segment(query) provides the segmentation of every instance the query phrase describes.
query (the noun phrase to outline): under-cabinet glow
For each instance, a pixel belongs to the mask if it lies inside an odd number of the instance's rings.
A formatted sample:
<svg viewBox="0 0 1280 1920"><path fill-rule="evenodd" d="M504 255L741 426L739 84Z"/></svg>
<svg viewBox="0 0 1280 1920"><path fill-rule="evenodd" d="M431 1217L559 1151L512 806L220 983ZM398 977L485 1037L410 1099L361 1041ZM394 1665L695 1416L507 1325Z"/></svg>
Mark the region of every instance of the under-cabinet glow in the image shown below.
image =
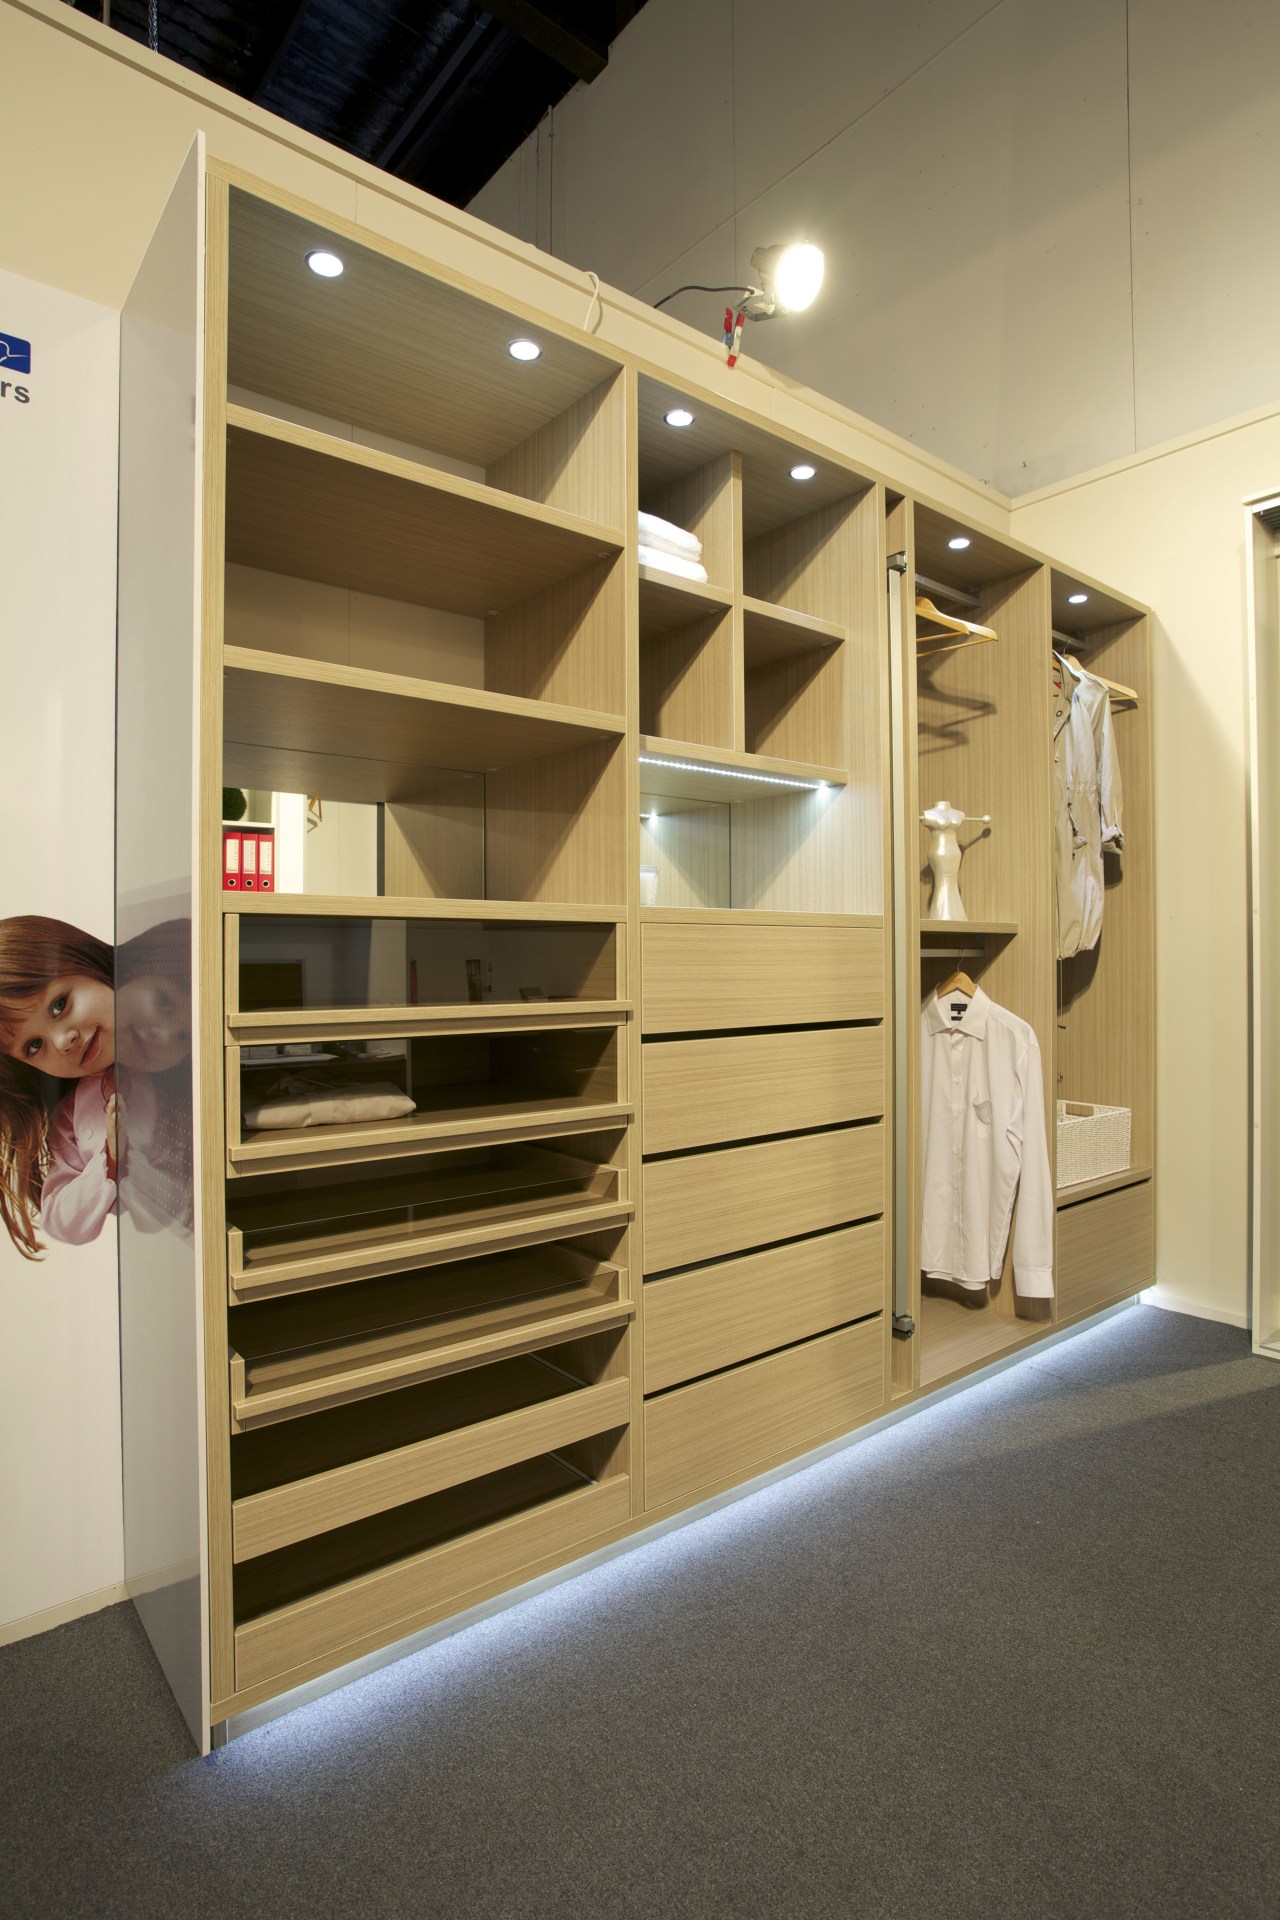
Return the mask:
<svg viewBox="0 0 1280 1920"><path fill-rule="evenodd" d="M810 480L815 476L816 468L810 464L800 463L790 469L790 476L794 481L802 482Z"/></svg>
<svg viewBox="0 0 1280 1920"><path fill-rule="evenodd" d="M962 535L958 535L948 539L948 546L951 550L960 551L967 549L971 544L970 537Z"/></svg>
<svg viewBox="0 0 1280 1920"><path fill-rule="evenodd" d="M1081 605L1086 603L1089 596L1083 592L1068 595L1068 604L1075 605Z"/></svg>
<svg viewBox="0 0 1280 1920"><path fill-rule="evenodd" d="M338 278L344 271L344 263L337 255L330 251L318 249L306 253L306 263L316 275L326 278Z"/></svg>
<svg viewBox="0 0 1280 1920"><path fill-rule="evenodd" d="M519 338L509 344L508 351L511 357L521 362L531 362L537 360L541 354L541 347L531 339Z"/></svg>
<svg viewBox="0 0 1280 1920"><path fill-rule="evenodd" d="M637 756L640 764L678 771L686 771L810 791L815 791L824 786L826 782L801 780L779 776L758 774L744 769L727 768L671 759L642 755Z"/></svg>
<svg viewBox="0 0 1280 1920"><path fill-rule="evenodd" d="M694 424L695 415L688 409L683 407L675 407L666 412L664 416L665 423L672 428L687 428Z"/></svg>

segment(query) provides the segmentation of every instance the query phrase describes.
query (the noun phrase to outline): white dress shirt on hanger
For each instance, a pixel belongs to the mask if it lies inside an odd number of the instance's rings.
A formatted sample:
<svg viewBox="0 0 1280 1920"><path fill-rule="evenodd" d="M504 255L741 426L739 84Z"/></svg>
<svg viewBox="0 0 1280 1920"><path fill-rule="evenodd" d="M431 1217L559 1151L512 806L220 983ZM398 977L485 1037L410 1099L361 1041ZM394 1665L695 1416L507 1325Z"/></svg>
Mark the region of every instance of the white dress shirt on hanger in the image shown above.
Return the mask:
<svg viewBox="0 0 1280 1920"><path fill-rule="evenodd" d="M1029 1297L1050 1297L1053 1292L1054 1199L1048 1157L1040 1051L1034 1029L977 989L972 997L950 993L942 1002L931 992L922 1010L921 1081L923 1211L921 1265L926 1274L976 1289L1001 1275L1016 1195L1018 1202L1013 1251L1016 1292Z"/></svg>

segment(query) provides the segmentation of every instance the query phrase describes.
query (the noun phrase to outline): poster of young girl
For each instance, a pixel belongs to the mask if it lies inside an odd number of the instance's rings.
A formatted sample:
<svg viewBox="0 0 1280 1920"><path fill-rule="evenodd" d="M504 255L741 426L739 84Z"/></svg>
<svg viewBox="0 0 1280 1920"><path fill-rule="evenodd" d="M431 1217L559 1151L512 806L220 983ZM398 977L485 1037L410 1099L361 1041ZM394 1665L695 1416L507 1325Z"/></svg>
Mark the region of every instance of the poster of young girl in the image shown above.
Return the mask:
<svg viewBox="0 0 1280 1920"><path fill-rule="evenodd" d="M0 1640L15 1638L119 1597L123 1578L116 1196L117 1100L114 1002L114 847L115 582L119 320L115 312L0 270L0 332L22 352L24 404L0 401L0 635L6 676L0 728L4 839L0 868L0 1541Z"/></svg>

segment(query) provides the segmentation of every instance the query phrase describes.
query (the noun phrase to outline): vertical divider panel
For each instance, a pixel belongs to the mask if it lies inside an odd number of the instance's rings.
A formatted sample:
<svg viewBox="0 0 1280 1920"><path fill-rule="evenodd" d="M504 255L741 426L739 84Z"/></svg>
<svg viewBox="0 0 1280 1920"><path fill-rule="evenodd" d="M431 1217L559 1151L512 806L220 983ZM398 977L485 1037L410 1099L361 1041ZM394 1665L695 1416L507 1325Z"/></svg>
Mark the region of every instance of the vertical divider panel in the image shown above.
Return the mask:
<svg viewBox="0 0 1280 1920"><path fill-rule="evenodd" d="M636 1314L621 1344L630 1366L630 1438L628 1458L632 1518L642 1515L644 1479L643 1355L644 1351L642 1103L641 1039L643 986L639 902L641 847L639 739L641 729L640 626L638 562L639 464L639 411L637 374L629 368L619 384L624 404L618 457L624 497L624 623L626 686L626 770L625 889L626 921L618 930L619 992L631 1000L633 1010L624 1037L635 1116L627 1134L625 1193L634 1203L633 1219L622 1241L627 1250L628 1287Z"/></svg>
<svg viewBox="0 0 1280 1920"><path fill-rule="evenodd" d="M920 801L914 584L916 568L914 522L909 501L899 500L887 512L885 539L886 619L889 595L898 596L898 653L891 663L897 698L891 697L891 846L896 832L903 837L891 856L892 891L889 947L895 988L890 998L891 1103L895 1121L890 1135L894 1200L891 1262L898 1310L904 1310L915 1322L915 1334L891 1339L891 1393L899 1399L919 1389L922 1330L920 1271L921 1206L919 1005L920 993L920 892L916 871ZM903 572L888 575L887 554L900 552L906 557Z"/></svg>
<svg viewBox="0 0 1280 1920"><path fill-rule="evenodd" d="M234 1690L234 1637L232 1587L229 1378L225 1272L226 1244L225 1196L226 1116L223 1109L225 1026L212 1012L223 1004L225 987L208 975L226 957L223 943L213 936L222 912L222 665L225 576L225 468L228 340L229 190L226 182L211 176L207 187L205 378L204 574L201 649L201 746L198 813L203 851L197 875L205 933L201 953L198 1040L206 1085L199 1112L203 1166L220 1174L205 1181L201 1253L205 1309L205 1394L208 1461L208 1599L210 1642L210 1699L216 1703Z"/></svg>
<svg viewBox="0 0 1280 1920"><path fill-rule="evenodd" d="M616 456L624 436L626 406L622 374L605 381L488 468L488 484L616 529L623 525L626 489Z"/></svg>

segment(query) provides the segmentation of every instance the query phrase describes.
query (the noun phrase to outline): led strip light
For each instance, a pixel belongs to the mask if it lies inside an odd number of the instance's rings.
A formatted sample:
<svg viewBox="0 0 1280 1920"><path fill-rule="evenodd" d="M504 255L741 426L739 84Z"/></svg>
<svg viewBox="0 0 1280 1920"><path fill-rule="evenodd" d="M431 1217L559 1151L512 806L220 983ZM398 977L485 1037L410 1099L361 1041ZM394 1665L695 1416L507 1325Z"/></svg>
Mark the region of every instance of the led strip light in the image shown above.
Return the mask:
<svg viewBox="0 0 1280 1920"><path fill-rule="evenodd" d="M819 780L803 780L780 776L759 774L740 769L719 767L698 763L662 758L640 754L638 758L639 764L677 771L687 771L732 779L745 780L789 788L813 791L825 789L829 783Z"/></svg>

